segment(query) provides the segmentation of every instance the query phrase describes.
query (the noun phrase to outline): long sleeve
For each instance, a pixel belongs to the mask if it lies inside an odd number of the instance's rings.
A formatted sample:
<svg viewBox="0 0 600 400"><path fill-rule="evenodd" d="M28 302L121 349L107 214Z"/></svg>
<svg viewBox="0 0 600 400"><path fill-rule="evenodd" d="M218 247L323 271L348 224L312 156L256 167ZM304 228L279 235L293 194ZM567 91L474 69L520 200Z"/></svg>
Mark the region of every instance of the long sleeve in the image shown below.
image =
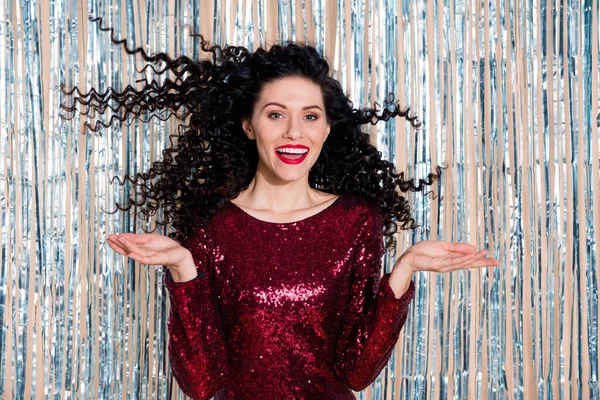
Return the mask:
<svg viewBox="0 0 600 400"><path fill-rule="evenodd" d="M388 282L390 272L380 277L381 267L381 259L384 253L383 236L383 217L379 208L366 215L362 220L356 240L355 256L350 285L349 301L336 342L336 353L334 369L338 378L354 391L361 391L373 382L387 363L396 344L401 330L406 320L410 303L414 297L415 283L411 280L408 291L397 300Z"/></svg>
<svg viewBox="0 0 600 400"><path fill-rule="evenodd" d="M204 229L200 228L187 242L182 244L191 251L199 276L187 282L174 282L169 270L164 276L164 284L168 290L171 307L171 311L168 322L168 331L169 335L168 352L171 370L182 391L191 398L197 400L212 398L228 376L226 348L213 284L212 260L210 246Z"/></svg>

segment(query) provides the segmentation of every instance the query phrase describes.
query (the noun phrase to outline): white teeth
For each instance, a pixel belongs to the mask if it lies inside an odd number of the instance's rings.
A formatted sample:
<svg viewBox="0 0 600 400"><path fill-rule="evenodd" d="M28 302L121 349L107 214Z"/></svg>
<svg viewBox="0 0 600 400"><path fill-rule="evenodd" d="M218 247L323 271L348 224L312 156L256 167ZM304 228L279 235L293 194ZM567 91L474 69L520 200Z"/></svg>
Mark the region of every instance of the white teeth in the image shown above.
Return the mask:
<svg viewBox="0 0 600 400"><path fill-rule="evenodd" d="M277 149L278 152L282 153L301 154L308 152L308 150L306 149L296 149L286 148L284 149Z"/></svg>

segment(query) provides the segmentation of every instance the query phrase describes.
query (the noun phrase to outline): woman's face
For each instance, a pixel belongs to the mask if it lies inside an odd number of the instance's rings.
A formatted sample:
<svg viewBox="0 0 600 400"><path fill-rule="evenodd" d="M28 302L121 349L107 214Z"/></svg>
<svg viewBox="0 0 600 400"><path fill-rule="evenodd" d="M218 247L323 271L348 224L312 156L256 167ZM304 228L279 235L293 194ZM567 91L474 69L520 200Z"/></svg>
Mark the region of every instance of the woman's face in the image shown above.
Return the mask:
<svg viewBox="0 0 600 400"><path fill-rule="evenodd" d="M244 120L242 124L247 136L251 139L256 141L259 157L257 173L283 181L291 181L300 179L306 175L317 160L323 145L330 131L330 125L327 121L322 93L320 87L306 78L298 77L285 77L265 84L261 93L255 104L251 121ZM282 146L295 147L295 152L306 150L305 154L293 154L285 153L281 154L276 150Z"/></svg>

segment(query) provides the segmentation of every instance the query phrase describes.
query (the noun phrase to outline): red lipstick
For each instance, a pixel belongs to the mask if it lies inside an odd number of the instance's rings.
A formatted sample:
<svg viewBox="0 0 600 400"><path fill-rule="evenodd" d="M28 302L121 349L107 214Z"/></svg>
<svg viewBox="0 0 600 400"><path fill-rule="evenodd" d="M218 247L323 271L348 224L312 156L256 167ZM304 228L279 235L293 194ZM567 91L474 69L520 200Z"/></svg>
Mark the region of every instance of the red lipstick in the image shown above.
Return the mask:
<svg viewBox="0 0 600 400"><path fill-rule="evenodd" d="M309 151L309 147L302 145L285 145L279 147L274 150L276 154L281 161L287 164L300 164L305 160L307 155ZM277 149L286 149L284 148L299 149L306 149L307 151L303 154L294 154L286 153L282 154L277 151Z"/></svg>

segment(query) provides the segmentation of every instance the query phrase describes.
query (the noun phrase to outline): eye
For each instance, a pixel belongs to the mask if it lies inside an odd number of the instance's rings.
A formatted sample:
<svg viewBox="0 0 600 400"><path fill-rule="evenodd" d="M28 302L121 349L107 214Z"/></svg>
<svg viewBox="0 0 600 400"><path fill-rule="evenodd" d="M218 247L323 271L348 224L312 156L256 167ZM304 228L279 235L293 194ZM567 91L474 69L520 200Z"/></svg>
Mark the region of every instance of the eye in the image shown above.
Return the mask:
<svg viewBox="0 0 600 400"><path fill-rule="evenodd" d="M311 114L306 116L309 117L313 117L312 121L313 120L315 120L319 118L315 115Z"/></svg>
<svg viewBox="0 0 600 400"><path fill-rule="evenodd" d="M281 116L281 114L276 112L273 112L269 114L270 119L273 115L277 115ZM276 118L274 119L278 119L280 118Z"/></svg>

